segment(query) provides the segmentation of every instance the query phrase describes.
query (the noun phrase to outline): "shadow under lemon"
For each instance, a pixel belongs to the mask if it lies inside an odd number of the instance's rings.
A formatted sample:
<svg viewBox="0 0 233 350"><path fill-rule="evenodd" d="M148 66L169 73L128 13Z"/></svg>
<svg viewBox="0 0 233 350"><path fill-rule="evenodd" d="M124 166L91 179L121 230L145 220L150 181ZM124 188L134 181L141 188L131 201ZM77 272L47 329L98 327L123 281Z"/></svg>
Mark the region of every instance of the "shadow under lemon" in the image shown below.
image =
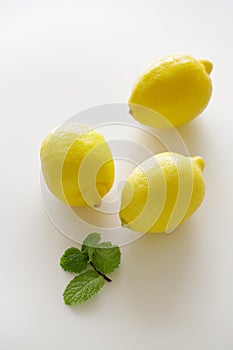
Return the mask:
<svg viewBox="0 0 233 350"><path fill-rule="evenodd" d="M195 233L198 226L195 222L195 218L193 218L180 225L172 234L147 234L130 246L125 253L125 262L122 268L121 280L123 291L124 299L123 303L132 317L140 317L153 325L168 321L179 305L182 305L182 299L185 295L188 287L188 284L193 272L193 260L196 253L197 245Z"/></svg>

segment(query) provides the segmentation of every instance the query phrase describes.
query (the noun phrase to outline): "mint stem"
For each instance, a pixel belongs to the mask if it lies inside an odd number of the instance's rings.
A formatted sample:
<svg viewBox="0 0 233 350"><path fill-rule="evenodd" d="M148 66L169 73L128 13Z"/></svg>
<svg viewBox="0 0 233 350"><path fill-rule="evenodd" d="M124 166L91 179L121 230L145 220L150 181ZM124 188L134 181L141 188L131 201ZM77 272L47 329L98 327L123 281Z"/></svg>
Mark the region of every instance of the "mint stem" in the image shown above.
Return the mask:
<svg viewBox="0 0 233 350"><path fill-rule="evenodd" d="M94 267L93 262L90 262L90 264L96 272L104 278L107 282L111 282L112 280L108 277L100 272Z"/></svg>

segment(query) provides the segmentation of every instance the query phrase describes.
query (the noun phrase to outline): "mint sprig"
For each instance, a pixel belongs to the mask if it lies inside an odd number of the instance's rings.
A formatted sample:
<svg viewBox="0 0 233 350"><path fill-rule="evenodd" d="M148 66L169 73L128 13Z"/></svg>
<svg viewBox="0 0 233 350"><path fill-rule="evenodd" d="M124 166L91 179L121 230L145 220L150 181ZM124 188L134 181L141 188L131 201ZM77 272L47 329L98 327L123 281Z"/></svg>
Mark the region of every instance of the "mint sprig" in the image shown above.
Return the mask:
<svg viewBox="0 0 233 350"><path fill-rule="evenodd" d="M72 247L66 250L60 260L60 265L65 271L79 273L85 270L88 266L92 268L83 273L76 276L67 286L63 294L65 304L70 305L79 304L89 299L101 289L105 283L105 280L111 283L111 279L104 274L113 272L120 264L121 255L119 247L109 242L104 242L100 243L101 237L99 233L90 233L85 239L82 244L82 250Z"/></svg>

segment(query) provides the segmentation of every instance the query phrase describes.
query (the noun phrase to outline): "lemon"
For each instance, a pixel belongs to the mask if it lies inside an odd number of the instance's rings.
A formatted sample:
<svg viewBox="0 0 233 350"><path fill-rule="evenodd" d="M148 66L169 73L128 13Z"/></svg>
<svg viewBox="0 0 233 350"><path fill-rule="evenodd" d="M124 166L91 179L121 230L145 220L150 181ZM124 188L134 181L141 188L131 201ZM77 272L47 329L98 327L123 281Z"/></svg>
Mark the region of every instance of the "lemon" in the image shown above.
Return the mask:
<svg viewBox="0 0 233 350"><path fill-rule="evenodd" d="M200 157L187 157L176 153L166 152L151 157L139 165L131 174L128 178L123 189L121 199L120 217L122 224L135 231L140 232L150 232L157 233L173 231L179 224L191 216L197 209L200 205L205 195L205 186L202 174L204 167L204 160Z"/></svg>
<svg viewBox="0 0 233 350"><path fill-rule="evenodd" d="M54 195L71 206L83 206L87 205L95 208L101 204L101 198L111 189L114 179L114 164L109 146L102 135L94 129L92 129L85 125L67 123L59 127L53 132L46 137L42 144L40 153L41 159L42 172L46 183L49 188Z"/></svg>
<svg viewBox="0 0 233 350"><path fill-rule="evenodd" d="M200 114L206 107L210 99L212 91L212 83L209 75L212 70L212 63L207 60L197 60L190 56L177 54L163 57L159 59L140 76L134 85L132 93L129 100L129 104L131 108L131 113L137 120L143 124L149 125L153 127L176 127L189 122Z"/></svg>

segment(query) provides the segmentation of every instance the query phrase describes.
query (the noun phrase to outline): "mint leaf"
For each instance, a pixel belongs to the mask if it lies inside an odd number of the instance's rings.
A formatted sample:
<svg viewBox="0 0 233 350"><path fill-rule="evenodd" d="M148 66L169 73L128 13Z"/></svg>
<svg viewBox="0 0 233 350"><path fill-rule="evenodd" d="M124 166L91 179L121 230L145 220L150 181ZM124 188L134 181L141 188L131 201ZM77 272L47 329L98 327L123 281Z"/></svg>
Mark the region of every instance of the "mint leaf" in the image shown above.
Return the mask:
<svg viewBox="0 0 233 350"><path fill-rule="evenodd" d="M109 241L107 242L103 242L99 243L97 247L102 248L113 247L112 243Z"/></svg>
<svg viewBox="0 0 233 350"><path fill-rule="evenodd" d="M96 246L97 246L100 241L101 237L99 233L90 233L85 239L82 244L82 251L88 254L90 262L92 259L92 255L94 251Z"/></svg>
<svg viewBox="0 0 233 350"><path fill-rule="evenodd" d="M99 244L98 244L97 248L94 249L92 256L92 262L95 269L101 273L104 274L113 272L115 269L119 267L120 263L121 255L119 247L111 244L111 242L104 242Z"/></svg>
<svg viewBox="0 0 233 350"><path fill-rule="evenodd" d="M65 271L77 273L78 272L80 272L86 269L88 261L88 257L85 253L80 251L79 249L72 247L68 249L67 249L63 255L60 260L60 265Z"/></svg>
<svg viewBox="0 0 233 350"><path fill-rule="evenodd" d="M95 294L102 288L105 283L104 278L97 273L96 271L92 270L88 270L88 271L77 276L72 280L71 281L66 288L63 294L63 296L65 304L70 305L79 304L85 301L90 298Z"/></svg>

